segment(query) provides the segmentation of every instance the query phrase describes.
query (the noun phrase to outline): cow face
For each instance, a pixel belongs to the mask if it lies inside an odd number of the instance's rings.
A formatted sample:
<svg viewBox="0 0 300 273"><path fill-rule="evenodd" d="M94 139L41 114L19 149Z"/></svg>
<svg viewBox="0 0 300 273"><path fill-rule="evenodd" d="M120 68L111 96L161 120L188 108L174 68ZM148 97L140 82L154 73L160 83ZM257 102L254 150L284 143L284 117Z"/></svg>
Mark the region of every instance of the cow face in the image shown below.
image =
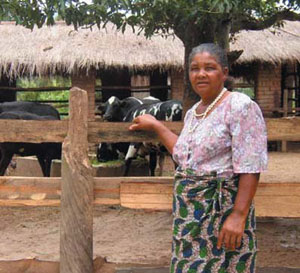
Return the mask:
<svg viewBox="0 0 300 273"><path fill-rule="evenodd" d="M117 98L118 97L113 96L109 98L109 99L107 102L107 106L105 110L105 112L103 116L103 119L109 121L121 121L120 116L119 118L120 110L122 105L122 101Z"/></svg>

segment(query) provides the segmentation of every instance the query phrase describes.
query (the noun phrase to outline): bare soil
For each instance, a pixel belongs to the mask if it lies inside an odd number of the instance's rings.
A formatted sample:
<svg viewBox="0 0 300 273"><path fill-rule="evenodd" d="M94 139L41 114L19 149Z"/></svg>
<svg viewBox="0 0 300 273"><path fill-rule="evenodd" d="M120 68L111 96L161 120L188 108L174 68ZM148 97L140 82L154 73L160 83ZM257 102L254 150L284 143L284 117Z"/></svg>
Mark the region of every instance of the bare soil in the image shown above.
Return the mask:
<svg viewBox="0 0 300 273"><path fill-rule="evenodd" d="M171 253L171 233L172 217L171 212L135 210L120 208L96 207L94 211L94 256L106 257L107 261L115 263L122 263L163 265L168 265ZM34 258L49 261L59 261L59 234L60 212L59 208L14 208L0 207L0 260L5 261ZM263 267L287 267L300 268L300 219L258 219L258 237L259 245L258 266ZM300 182L300 153L279 153L269 153L269 171L262 175L261 180L266 183L271 182Z"/></svg>

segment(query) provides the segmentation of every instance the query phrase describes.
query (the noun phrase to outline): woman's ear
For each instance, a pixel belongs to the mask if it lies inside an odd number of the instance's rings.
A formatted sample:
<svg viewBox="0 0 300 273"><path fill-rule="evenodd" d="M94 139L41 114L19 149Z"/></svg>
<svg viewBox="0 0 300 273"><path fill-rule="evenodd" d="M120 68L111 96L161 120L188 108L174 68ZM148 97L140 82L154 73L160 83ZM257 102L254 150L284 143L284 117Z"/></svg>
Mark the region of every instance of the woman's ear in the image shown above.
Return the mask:
<svg viewBox="0 0 300 273"><path fill-rule="evenodd" d="M224 67L223 70L223 72L227 79L228 73L229 75L229 71L228 67Z"/></svg>

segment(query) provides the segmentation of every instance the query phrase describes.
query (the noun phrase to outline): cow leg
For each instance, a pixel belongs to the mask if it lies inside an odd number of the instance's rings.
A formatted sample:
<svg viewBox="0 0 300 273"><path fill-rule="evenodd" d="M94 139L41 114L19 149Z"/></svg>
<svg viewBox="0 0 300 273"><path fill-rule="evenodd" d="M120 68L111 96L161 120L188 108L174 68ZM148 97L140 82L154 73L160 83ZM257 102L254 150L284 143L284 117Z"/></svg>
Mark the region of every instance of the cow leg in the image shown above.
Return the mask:
<svg viewBox="0 0 300 273"><path fill-rule="evenodd" d="M159 176L162 176L164 167L165 155L165 153L161 152L159 154L159 166L160 170L159 172Z"/></svg>
<svg viewBox="0 0 300 273"><path fill-rule="evenodd" d="M128 176L128 175L132 160L136 157L138 150L140 146L140 145L133 143L131 143L128 149L125 159L125 167L124 176Z"/></svg>
<svg viewBox="0 0 300 273"><path fill-rule="evenodd" d="M50 177L51 172L51 168L52 158L50 157L46 157L45 160L45 172L44 176L46 177Z"/></svg>
<svg viewBox="0 0 300 273"><path fill-rule="evenodd" d="M0 176L3 176L4 175L6 170L12 159L13 155L13 153L7 151L1 150L1 154L0 167Z"/></svg>
<svg viewBox="0 0 300 273"><path fill-rule="evenodd" d="M155 171L157 163L157 151L153 149L150 149L149 158L149 164L150 174L151 176L155 176Z"/></svg>
<svg viewBox="0 0 300 273"><path fill-rule="evenodd" d="M38 159L42 172L44 177L48 177L51 175L49 174L48 176L46 164L46 160L44 155L39 154L37 155L36 155Z"/></svg>

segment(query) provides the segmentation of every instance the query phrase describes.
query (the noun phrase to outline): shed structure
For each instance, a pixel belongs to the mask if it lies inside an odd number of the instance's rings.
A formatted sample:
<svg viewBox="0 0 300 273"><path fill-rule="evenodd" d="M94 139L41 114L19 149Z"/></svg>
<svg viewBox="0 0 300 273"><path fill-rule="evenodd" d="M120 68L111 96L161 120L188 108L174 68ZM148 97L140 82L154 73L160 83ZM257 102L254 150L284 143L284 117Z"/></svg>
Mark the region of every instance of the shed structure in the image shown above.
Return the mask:
<svg viewBox="0 0 300 273"><path fill-rule="evenodd" d="M13 22L0 22L0 29L0 74L2 79L7 78L12 80L22 76L72 75L72 86L77 86L88 91L89 103L89 118L94 119L95 99L95 78L101 78L104 96L108 96L118 93L122 98L130 95L132 86L138 91L157 92L157 88L153 88L153 84L159 87L160 83L157 75L161 75L162 82L167 85L166 73L170 75L173 90L181 90L175 85L182 84L183 80L177 81L172 81L173 74L182 78L184 51L182 42L175 36L162 37L158 35L148 39L142 33L138 35L130 28L126 28L124 33L119 31L111 24L107 24L105 28L80 28L76 31L73 26L68 26L63 22L58 22L53 26L49 27L35 28L31 31L22 26L17 25ZM140 90L139 82L145 82L147 86ZM148 75L149 79L140 80L144 75Z"/></svg>
<svg viewBox="0 0 300 273"><path fill-rule="evenodd" d="M161 99L172 98L182 100L184 89L183 77L184 51L183 43L173 34L167 37L155 36L148 39L141 32L138 36L131 28L126 28L123 34L111 24L107 24L105 28L98 29L97 27L74 30L73 26L68 26L63 22L58 22L52 27L43 26L39 29L35 27L32 31L21 26L16 26L14 22L0 22L0 73L2 81L10 80L10 85L13 85L13 79L25 75L71 75L73 85L87 90L89 94L89 118L94 119L95 97L95 79L99 77L102 81L102 92L105 101L111 95L118 95L122 98L138 92L146 92L142 95L150 94L155 95L164 94ZM242 54L231 69L233 76L241 76L249 81L255 89L255 97L265 116L269 117L273 116L275 112L281 115L297 114L300 107L300 82L299 78L300 46L300 22L285 21L281 27L274 27L260 31L242 31L234 36L230 46L231 50L243 50ZM160 90L162 84L167 85L167 78L171 86L171 91L168 96Z"/></svg>

